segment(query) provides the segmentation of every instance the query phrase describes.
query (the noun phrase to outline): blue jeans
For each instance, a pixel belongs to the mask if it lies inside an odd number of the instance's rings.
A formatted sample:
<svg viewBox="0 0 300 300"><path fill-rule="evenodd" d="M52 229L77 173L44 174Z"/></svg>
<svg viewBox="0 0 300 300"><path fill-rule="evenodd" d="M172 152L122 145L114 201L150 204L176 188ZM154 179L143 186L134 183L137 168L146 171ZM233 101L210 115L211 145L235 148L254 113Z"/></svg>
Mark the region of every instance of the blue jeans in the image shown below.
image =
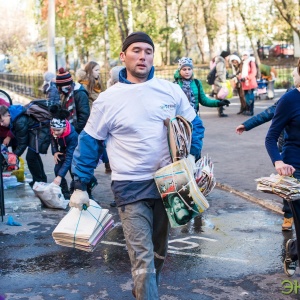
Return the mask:
<svg viewBox="0 0 300 300"><path fill-rule="evenodd" d="M244 91L245 95L245 97L246 103L249 109L250 113L253 113L254 111L254 103L255 99L254 94L254 90L252 89L250 90L246 90Z"/></svg>
<svg viewBox="0 0 300 300"><path fill-rule="evenodd" d="M167 215L161 199L146 199L118 207L118 209L122 224L127 247L131 263L131 270L134 283L134 289L138 300L159 300L158 291L158 286L160 274L162 269L167 252L169 228L169 223Z"/></svg>

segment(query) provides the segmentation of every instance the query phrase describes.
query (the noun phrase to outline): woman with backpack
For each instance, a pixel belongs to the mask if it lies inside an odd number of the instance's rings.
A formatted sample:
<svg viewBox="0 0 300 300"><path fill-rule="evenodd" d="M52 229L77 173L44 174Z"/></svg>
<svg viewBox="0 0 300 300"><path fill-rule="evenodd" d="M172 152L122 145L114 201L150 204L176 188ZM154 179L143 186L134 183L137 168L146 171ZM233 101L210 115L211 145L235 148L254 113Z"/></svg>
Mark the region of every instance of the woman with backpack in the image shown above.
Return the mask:
<svg viewBox="0 0 300 300"><path fill-rule="evenodd" d="M32 188L35 182L47 182L47 177L45 173L42 160L39 153L46 154L50 143L50 133L49 120L43 124L31 115L26 114L27 108L20 105L12 105L8 107L2 105L0 108L0 126L9 127L17 142L17 146L12 152L18 156L21 156L27 148L26 160L28 165L29 170L32 176L32 180L29 184Z"/></svg>
<svg viewBox="0 0 300 300"><path fill-rule="evenodd" d="M178 62L178 68L174 75L175 81L174 83L178 84L182 89L186 95L191 105L194 109L196 113L198 113L200 104L203 106L212 107L221 107L225 105L228 106L231 102L227 100L219 100L208 98L204 92L201 81L195 78L193 72L193 63L191 58L186 57L182 57Z"/></svg>

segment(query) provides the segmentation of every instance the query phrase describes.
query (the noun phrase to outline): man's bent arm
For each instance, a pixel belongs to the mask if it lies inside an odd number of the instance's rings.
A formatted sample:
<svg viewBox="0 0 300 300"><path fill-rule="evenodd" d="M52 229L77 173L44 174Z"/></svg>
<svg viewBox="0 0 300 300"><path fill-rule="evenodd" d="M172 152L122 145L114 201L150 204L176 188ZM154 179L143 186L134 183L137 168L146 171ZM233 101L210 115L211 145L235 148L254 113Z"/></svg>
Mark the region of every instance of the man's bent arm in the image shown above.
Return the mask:
<svg viewBox="0 0 300 300"><path fill-rule="evenodd" d="M78 144L75 150L73 155L72 166L72 173L74 176L74 182L78 181L82 184L82 188L76 185L76 189L77 188L85 190L87 185L90 181L94 174L94 170L97 166L101 155L104 149L103 142L102 140L98 140L94 138L88 134L83 130L80 134L78 140Z"/></svg>

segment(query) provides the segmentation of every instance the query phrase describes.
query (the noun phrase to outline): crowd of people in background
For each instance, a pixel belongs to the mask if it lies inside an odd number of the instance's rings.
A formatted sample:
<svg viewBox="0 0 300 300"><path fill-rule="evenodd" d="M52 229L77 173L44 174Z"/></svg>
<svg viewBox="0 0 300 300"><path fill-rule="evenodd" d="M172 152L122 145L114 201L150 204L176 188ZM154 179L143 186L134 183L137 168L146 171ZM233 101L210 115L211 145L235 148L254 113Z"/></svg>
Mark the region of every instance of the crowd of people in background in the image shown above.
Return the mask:
<svg viewBox="0 0 300 300"><path fill-rule="evenodd" d="M253 117L237 127L236 132L240 134L273 119L266 138L266 147L276 169L280 175L293 175L300 180L300 168L299 107L296 100L300 97L300 82L299 67L294 70L293 75L295 88L288 92L276 103L258 115L254 117L254 91L257 87L257 75L259 71L253 57L244 51L241 56L224 50L212 60L211 69L215 68L215 76L210 97L205 94L202 83L194 75L194 65L191 58L183 57L179 59L173 83L154 78L153 56L155 47L152 39L144 32L135 32L124 40L120 57L125 66L118 66L111 69L105 92L100 75L100 65L92 60L76 72L77 81L73 79L69 71L60 67L57 73L45 72L43 90L48 103L51 119L48 125L41 125L34 117L24 114L26 108L20 105L10 105L0 99L0 142L11 147L16 155L21 156L27 148L26 160L32 177L31 186L36 182L48 182L40 155L46 153L50 144L55 164L54 171L55 176L54 183L60 186L66 199L70 199L70 206L82 209L82 205L89 205L89 199L93 199L92 190L98 183L93 173L100 159L104 162L106 172L112 175L112 188L115 199L110 205L118 208L131 261L134 286L132 294L140 299L158 299L158 285L160 273L165 259L168 237L168 220L160 198L152 176L157 169L170 161L163 122L165 118L181 114L193 124L193 131L191 153L193 160L200 159L204 129L201 119L201 106L218 108L218 117L227 117L223 109L231 103L225 96L220 96L226 80L230 80L240 100L240 108L237 114ZM291 230L295 221L298 241L300 241L300 209L296 202L292 205L283 199L284 220L281 230ZM287 275L292 276L295 272L295 262L298 258L297 241L289 240L286 247L287 251L284 268ZM276 71L268 68L270 78L274 78ZM69 172L72 180L69 186L65 177ZM144 234L137 240L137 233L142 230ZM277 141L281 137L281 146L277 148ZM230 78L227 71L228 67L232 69ZM166 109L157 110L160 106ZM39 130L38 138L35 130Z"/></svg>

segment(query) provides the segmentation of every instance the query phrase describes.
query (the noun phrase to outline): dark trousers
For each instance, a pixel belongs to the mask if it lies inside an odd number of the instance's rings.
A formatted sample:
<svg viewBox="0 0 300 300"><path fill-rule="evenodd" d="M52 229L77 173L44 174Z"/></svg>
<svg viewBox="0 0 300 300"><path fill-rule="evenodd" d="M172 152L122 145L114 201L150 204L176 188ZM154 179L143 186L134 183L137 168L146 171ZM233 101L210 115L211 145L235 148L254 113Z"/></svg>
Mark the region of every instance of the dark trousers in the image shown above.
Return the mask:
<svg viewBox="0 0 300 300"><path fill-rule="evenodd" d="M70 192L67 181L63 176L61 182L60 186L62 190L62 194L64 195L65 199L69 199L70 197ZM59 171L64 163L64 161L65 161L63 156L60 156L60 161L56 164L54 168L54 172L55 176L58 176ZM71 167L69 169L69 173L70 173L72 180L73 178L73 176L71 172Z"/></svg>
<svg viewBox="0 0 300 300"><path fill-rule="evenodd" d="M237 87L236 90L237 90L240 101L241 106L240 107L240 112L243 112L247 110L247 106L245 98L245 94L244 91L241 86L239 87ZM238 84L240 84L239 82Z"/></svg>
<svg viewBox="0 0 300 300"><path fill-rule="evenodd" d="M109 163L108 154L107 156L106 146L103 151L102 158L103 163Z"/></svg>
<svg viewBox="0 0 300 300"><path fill-rule="evenodd" d="M222 105L221 107L217 107L218 113L219 116L223 114L224 112L224 108Z"/></svg>
<svg viewBox="0 0 300 300"><path fill-rule="evenodd" d="M28 168L32 176L32 185L36 182L47 182L47 177L45 173L42 160L39 153L37 153L29 148L27 148L26 160L27 162Z"/></svg>
<svg viewBox="0 0 300 300"><path fill-rule="evenodd" d="M284 217L287 218L291 218L293 217L293 213L292 212L289 204L287 200L283 199L282 198L283 202L283 206L282 210L284 213Z"/></svg>
<svg viewBox="0 0 300 300"><path fill-rule="evenodd" d="M300 249L300 198L299 200L289 201L287 202L290 206L294 220L294 224L296 233L296 240L294 240L290 243L289 252L292 260L294 261L298 260L298 258L300 255L298 249ZM298 168L293 175L293 176L299 180L300 180L300 171Z"/></svg>

